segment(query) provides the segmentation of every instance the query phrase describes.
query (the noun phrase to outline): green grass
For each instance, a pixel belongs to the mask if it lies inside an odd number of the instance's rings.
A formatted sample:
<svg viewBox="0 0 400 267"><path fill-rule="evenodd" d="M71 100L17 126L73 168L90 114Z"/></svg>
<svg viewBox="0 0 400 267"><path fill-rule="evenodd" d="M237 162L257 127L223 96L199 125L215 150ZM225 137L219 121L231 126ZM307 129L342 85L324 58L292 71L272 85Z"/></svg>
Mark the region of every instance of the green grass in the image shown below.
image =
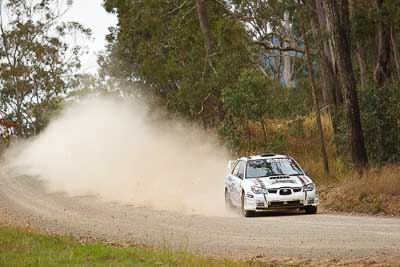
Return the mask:
<svg viewBox="0 0 400 267"><path fill-rule="evenodd" d="M101 243L89 243L83 244L70 238L49 236L8 227L0 226L0 266L97 266L249 266L249 263L227 259L214 259L193 255L183 252L176 252L169 249L159 250L146 248L126 247L119 247L108 245ZM250 266L257 266L254 263Z"/></svg>

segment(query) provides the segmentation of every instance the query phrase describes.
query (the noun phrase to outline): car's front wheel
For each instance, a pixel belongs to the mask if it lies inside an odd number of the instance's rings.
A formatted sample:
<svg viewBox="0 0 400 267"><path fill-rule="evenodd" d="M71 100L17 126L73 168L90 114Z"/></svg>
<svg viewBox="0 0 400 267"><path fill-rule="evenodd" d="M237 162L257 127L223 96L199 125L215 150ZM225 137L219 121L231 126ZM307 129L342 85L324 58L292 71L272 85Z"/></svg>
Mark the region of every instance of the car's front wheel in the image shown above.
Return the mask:
<svg viewBox="0 0 400 267"><path fill-rule="evenodd" d="M306 214L316 214L317 212L317 207L315 206L307 206L305 209Z"/></svg>
<svg viewBox="0 0 400 267"><path fill-rule="evenodd" d="M243 216L247 217L251 217L254 216L255 212L253 211L245 210L244 205L244 201L245 201L244 197L244 193L242 193L241 202L241 209Z"/></svg>

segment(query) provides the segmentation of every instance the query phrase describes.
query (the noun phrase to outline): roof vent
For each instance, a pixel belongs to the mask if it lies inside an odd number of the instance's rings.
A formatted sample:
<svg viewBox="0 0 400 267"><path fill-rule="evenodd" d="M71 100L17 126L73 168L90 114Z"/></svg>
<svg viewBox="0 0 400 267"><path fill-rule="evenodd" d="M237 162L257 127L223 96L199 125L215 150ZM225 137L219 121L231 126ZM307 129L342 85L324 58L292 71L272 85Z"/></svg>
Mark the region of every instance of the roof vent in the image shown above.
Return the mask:
<svg viewBox="0 0 400 267"><path fill-rule="evenodd" d="M277 155L273 153L266 153L268 154L263 154L260 156L265 157L272 157Z"/></svg>

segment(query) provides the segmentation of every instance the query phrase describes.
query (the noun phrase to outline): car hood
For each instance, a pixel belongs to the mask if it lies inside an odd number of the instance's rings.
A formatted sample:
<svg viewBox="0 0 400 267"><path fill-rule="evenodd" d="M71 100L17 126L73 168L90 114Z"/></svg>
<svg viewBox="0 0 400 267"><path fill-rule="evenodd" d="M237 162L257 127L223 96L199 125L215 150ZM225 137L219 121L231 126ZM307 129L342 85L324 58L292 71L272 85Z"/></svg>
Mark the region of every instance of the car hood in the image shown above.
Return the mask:
<svg viewBox="0 0 400 267"><path fill-rule="evenodd" d="M294 176L281 175L279 176L275 176L259 178L253 178L249 179L251 184L257 186L264 188L272 188L293 187L301 187L312 182L312 181L308 176L304 175Z"/></svg>

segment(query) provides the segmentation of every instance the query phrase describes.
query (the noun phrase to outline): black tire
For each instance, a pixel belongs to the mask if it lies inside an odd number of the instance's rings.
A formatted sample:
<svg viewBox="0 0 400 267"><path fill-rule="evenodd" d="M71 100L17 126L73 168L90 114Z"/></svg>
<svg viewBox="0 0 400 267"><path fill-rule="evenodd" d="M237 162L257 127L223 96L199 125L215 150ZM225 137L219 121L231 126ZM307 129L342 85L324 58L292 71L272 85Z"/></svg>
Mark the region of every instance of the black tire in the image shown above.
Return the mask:
<svg viewBox="0 0 400 267"><path fill-rule="evenodd" d="M315 206L307 206L305 209L306 214L316 214L317 212L317 207Z"/></svg>
<svg viewBox="0 0 400 267"><path fill-rule="evenodd" d="M227 210L232 210L233 208L232 202L231 202L227 188L225 188L225 206Z"/></svg>
<svg viewBox="0 0 400 267"><path fill-rule="evenodd" d="M250 217L254 216L255 212L254 211L244 210L244 193L242 193L241 202L241 210L244 217Z"/></svg>

